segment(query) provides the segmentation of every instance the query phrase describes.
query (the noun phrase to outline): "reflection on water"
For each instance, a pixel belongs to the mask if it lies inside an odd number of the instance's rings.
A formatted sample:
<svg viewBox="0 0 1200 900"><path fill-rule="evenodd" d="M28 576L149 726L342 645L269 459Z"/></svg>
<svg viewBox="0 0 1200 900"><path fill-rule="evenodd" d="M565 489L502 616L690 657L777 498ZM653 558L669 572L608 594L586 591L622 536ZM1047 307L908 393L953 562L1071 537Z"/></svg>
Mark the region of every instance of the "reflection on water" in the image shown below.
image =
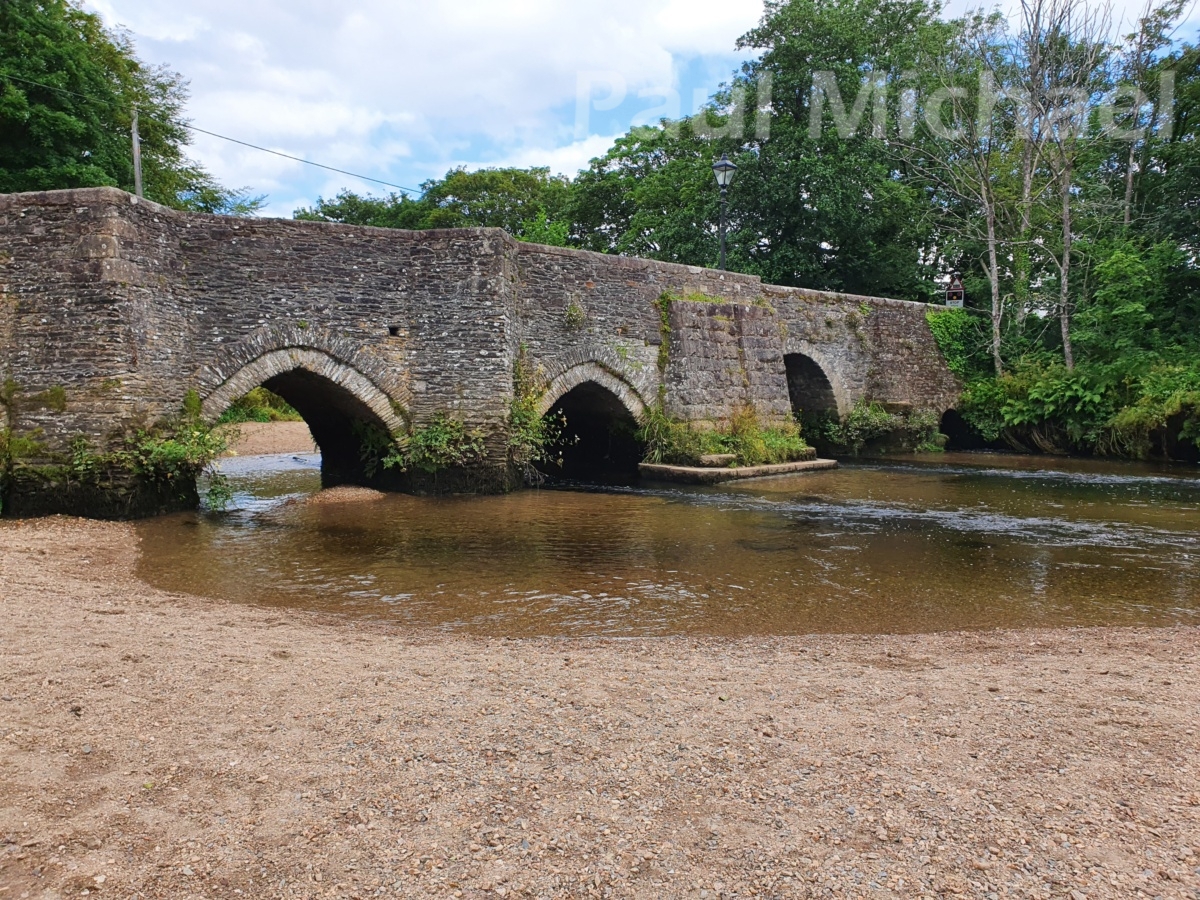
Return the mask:
<svg viewBox="0 0 1200 900"><path fill-rule="evenodd" d="M1200 621L1200 478L1195 469L969 454L949 454L842 467L837 470L703 488L659 487L528 491L500 497L418 498L400 495L338 503L310 502L307 495L319 489L319 457L246 457L222 463L237 493L232 512L174 515L141 523L142 577L159 586L237 601L335 611L420 625L500 635L565 634L639 635L695 632L737 635L818 632L908 632L979 627L1081 624L1163 624Z"/></svg>

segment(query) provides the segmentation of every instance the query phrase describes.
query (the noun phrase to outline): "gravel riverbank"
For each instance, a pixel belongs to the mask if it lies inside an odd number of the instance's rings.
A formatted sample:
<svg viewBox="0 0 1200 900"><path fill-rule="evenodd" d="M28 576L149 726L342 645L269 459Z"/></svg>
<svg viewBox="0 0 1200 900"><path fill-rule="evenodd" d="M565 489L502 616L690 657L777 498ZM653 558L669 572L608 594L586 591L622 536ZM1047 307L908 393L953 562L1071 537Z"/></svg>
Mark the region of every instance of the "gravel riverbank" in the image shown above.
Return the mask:
<svg viewBox="0 0 1200 900"><path fill-rule="evenodd" d="M264 423L250 422L224 427L233 435L227 455L246 456L291 453L312 453L317 449L306 422L281 421Z"/></svg>
<svg viewBox="0 0 1200 900"><path fill-rule="evenodd" d="M101 897L923 897L1200 897L1200 629L1099 629L869 637L827 636L782 639L484 640L228 604L156 591L136 579L137 541L129 526L65 519L0 523L0 898Z"/></svg>

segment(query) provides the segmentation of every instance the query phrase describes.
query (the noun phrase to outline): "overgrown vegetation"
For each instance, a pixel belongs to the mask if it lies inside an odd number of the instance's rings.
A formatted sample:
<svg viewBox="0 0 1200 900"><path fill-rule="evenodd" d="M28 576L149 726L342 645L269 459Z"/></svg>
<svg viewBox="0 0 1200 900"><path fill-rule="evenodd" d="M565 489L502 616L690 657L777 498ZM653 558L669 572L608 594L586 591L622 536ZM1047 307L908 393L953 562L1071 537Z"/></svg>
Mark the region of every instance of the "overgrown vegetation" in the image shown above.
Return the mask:
<svg viewBox="0 0 1200 900"><path fill-rule="evenodd" d="M734 454L734 465L743 466L780 463L804 458L809 451L798 423L792 420L776 426L763 427L753 409L745 408L738 411L727 428L706 430L670 418L657 405L647 409L636 437L646 446L645 462L679 465L699 465L701 456L713 454Z"/></svg>
<svg viewBox="0 0 1200 900"><path fill-rule="evenodd" d="M30 435L16 433L10 425L6 425L0 432L0 515L4 510L4 504L15 469L23 460L34 459L42 455L44 448L36 434Z"/></svg>
<svg viewBox="0 0 1200 900"><path fill-rule="evenodd" d="M564 319L565 323L570 330L579 330L585 325L587 318L586 311L576 298L572 297L568 303L564 311Z"/></svg>
<svg viewBox="0 0 1200 900"><path fill-rule="evenodd" d="M200 400L196 391L189 391L185 398L181 414L147 428L139 428L126 435L121 446L102 452L94 452L85 438L77 438L71 445L66 464L69 479L98 485L127 473L155 482L176 485L192 485L201 474L207 474L209 486L206 501L210 508L223 509L231 496L226 478L211 465L227 448L228 435L213 430L200 416Z"/></svg>
<svg viewBox="0 0 1200 900"><path fill-rule="evenodd" d="M656 299L655 306L658 311L660 320L659 331L660 342L656 361L660 374L665 375L670 360L672 333L669 310L671 295L665 292ZM664 386L659 390L666 390Z"/></svg>
<svg viewBox="0 0 1200 900"><path fill-rule="evenodd" d="M966 381L958 412L979 440L1027 452L1098 454L1134 458L1155 456L1194 460L1200 457L1200 348L1191 347L1185 340L1164 340L1163 330L1145 319L1146 295L1115 297L1111 285L1100 284L1097 301L1076 319L1079 357L1071 368L1055 353L1033 347L1014 357L1002 375L987 372L991 355L980 344L981 327L967 313L938 313L930 317L938 343L953 370Z"/></svg>
<svg viewBox="0 0 1200 900"><path fill-rule="evenodd" d="M868 450L939 452L944 448L945 438L939 433L939 417L931 411L912 411L892 412L876 401L860 401L843 420L834 415L806 417L805 424L814 440L830 444L838 451L858 455Z"/></svg>
<svg viewBox="0 0 1200 900"><path fill-rule="evenodd" d="M509 462L520 472L527 483L540 484L543 480L535 465L539 463L561 463L561 459L554 459L554 449L561 446L565 419L562 413L541 415L540 404L545 394L546 386L539 372L531 371L523 350L514 363L513 384L514 397L510 404L509 427Z"/></svg>
<svg viewBox="0 0 1200 900"><path fill-rule="evenodd" d="M65 452L51 452L40 439L40 431L24 432L18 428L19 390L12 381L6 383L0 397L6 413L7 426L0 432L0 501L18 474L35 477L66 490L76 485L111 488L131 476L164 486L178 486L187 491L202 473L207 474L209 486L205 501L212 508L223 508L231 497L226 478L210 466L227 448L227 435L216 432L200 417L200 400L195 391L188 391L179 414L152 426L135 429L126 434L113 446L104 450L96 450L85 436L76 437ZM37 403L59 411L65 407L65 392L52 390L26 397L24 403Z"/></svg>
<svg viewBox="0 0 1200 900"><path fill-rule="evenodd" d="M302 421L301 415L281 397L260 386L234 401L219 417L218 424L241 423L251 422L262 423L280 421Z"/></svg>
<svg viewBox="0 0 1200 900"><path fill-rule="evenodd" d="M449 469L466 467L483 460L485 453L484 433L478 429L468 429L463 421L439 412L424 424L414 427L409 434L390 435L381 427L371 423L357 422L352 425L360 447L360 456L367 479L374 478L381 469L405 472L412 470L433 474Z"/></svg>
<svg viewBox="0 0 1200 900"><path fill-rule="evenodd" d="M484 434L480 429L468 429L462 420L438 413L426 423L413 429L409 437L401 458L401 468L412 468L431 474L447 469L465 467L482 461L485 453ZM390 460L385 458L384 465L388 466Z"/></svg>

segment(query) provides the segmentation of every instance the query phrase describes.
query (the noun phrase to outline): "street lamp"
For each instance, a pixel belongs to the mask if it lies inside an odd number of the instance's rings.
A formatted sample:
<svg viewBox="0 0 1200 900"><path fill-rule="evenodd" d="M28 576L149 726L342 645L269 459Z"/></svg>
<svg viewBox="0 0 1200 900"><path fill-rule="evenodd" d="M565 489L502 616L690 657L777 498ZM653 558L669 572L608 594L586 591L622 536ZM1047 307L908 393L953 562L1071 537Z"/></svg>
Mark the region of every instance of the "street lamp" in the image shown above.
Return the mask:
<svg viewBox="0 0 1200 900"><path fill-rule="evenodd" d="M721 159L712 166L720 191L720 258L719 269L724 270L726 266L726 218L727 190L738 167L723 153Z"/></svg>

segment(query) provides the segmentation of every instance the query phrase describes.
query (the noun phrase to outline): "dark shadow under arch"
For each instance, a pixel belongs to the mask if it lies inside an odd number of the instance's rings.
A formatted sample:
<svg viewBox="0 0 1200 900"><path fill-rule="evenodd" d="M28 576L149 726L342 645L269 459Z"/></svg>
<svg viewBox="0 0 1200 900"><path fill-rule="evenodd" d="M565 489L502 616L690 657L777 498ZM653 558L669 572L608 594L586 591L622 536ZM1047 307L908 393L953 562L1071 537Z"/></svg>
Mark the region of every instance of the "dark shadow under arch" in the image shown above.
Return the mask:
<svg viewBox="0 0 1200 900"><path fill-rule="evenodd" d="M317 347L287 347L266 351L247 361L219 383L202 401L203 415L214 422L230 405L253 388L262 386L283 398L304 418L322 455L322 482L324 487L351 484L385 487L384 481L394 481L397 473L386 473L378 463L387 451L391 435L407 430L402 407L374 381L357 368Z"/></svg>
<svg viewBox="0 0 1200 900"><path fill-rule="evenodd" d="M562 421L562 437L552 451L555 462L541 465L544 474L570 480L628 484L636 481L645 448L636 435L638 423L634 416L616 395L606 388L592 381L585 381L566 392L552 404L546 415Z"/></svg>
<svg viewBox="0 0 1200 900"><path fill-rule="evenodd" d="M262 387L279 396L297 411L307 425L321 456L321 481L324 488L346 485L381 486L386 476L380 463L390 431L388 426L374 410L347 388L326 377L301 367L271 375L254 387Z"/></svg>
<svg viewBox="0 0 1200 900"><path fill-rule="evenodd" d="M839 412L836 395L832 383L820 365L810 357L801 353L791 353L784 356L790 402L794 413L797 417L806 416L838 416Z"/></svg>
<svg viewBox="0 0 1200 900"><path fill-rule="evenodd" d="M946 411L941 418L939 428L940 432L947 437L946 449L953 450L969 450L982 449L988 446L987 442L974 432L960 414L956 410L952 409Z"/></svg>

